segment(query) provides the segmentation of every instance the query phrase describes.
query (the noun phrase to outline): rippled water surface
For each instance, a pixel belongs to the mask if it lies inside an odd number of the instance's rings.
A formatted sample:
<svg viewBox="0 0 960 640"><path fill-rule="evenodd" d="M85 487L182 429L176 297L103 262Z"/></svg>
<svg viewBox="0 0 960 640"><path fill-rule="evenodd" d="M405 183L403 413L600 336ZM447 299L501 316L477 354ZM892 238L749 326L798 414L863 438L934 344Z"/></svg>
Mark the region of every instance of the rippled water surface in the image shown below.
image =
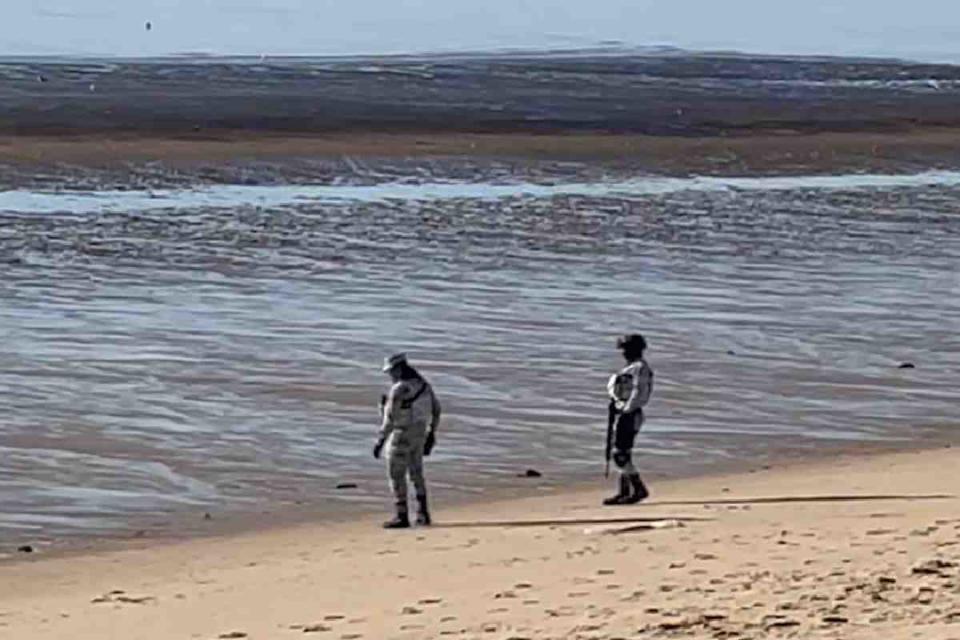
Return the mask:
<svg viewBox="0 0 960 640"><path fill-rule="evenodd" d="M956 428L960 366L960 185L956 173L918 176L742 179L658 179L623 176L607 181L489 182L385 183L360 186L225 186L149 192L0 192L0 359L0 534L33 539L117 531L176 513L333 505L378 505L386 498L379 464L370 459L383 354L405 348L435 384L447 411L430 477L444 498L516 484L515 473L534 466L551 481L582 480L602 471L605 378L617 361L612 338L628 329L646 332L658 383L641 444L644 468L673 473L786 448L818 448L837 441L916 438ZM359 483L356 491L335 491L341 480Z"/></svg>

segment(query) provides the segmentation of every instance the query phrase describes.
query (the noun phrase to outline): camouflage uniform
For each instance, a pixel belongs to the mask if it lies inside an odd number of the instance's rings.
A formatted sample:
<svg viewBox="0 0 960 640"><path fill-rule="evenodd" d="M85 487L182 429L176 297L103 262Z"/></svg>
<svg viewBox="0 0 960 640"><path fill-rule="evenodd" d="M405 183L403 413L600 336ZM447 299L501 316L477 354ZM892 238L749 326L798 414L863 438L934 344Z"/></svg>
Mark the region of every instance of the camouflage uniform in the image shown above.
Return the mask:
<svg viewBox="0 0 960 640"><path fill-rule="evenodd" d="M608 392L618 411L615 434L613 459L618 468L625 474L637 473L631 459L631 453L635 438L643 423L643 408L649 400L653 386L653 372L645 360L639 359L629 364L617 374L613 375L608 383Z"/></svg>
<svg viewBox="0 0 960 640"><path fill-rule="evenodd" d="M421 504L425 507L427 490L423 470L424 447L429 433L434 432L440 420L441 408L430 384L421 378L409 380L400 380L392 385L383 408L383 419L380 435L381 441L386 442L388 476L398 510L406 513L408 496L407 477L408 473Z"/></svg>
<svg viewBox="0 0 960 640"><path fill-rule="evenodd" d="M606 504L619 504L636 502L645 498L648 494L632 461L632 451L636 436L642 426L644 418L643 408L649 400L653 387L653 371L643 358L637 358L631 362L618 373L611 376L607 386L608 393L617 411L615 427L613 460L620 471L620 494L606 501Z"/></svg>

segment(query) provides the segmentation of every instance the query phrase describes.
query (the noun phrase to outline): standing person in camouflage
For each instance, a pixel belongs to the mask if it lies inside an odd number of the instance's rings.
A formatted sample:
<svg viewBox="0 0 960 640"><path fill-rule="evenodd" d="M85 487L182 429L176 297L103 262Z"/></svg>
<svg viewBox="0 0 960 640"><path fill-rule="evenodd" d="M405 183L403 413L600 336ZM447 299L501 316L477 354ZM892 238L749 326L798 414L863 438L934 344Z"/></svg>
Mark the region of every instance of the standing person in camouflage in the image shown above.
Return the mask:
<svg viewBox="0 0 960 640"><path fill-rule="evenodd" d="M393 383L387 395L381 399L382 424L378 440L373 451L374 457L379 458L385 446L387 451L387 466L391 488L395 499L396 513L395 518L383 524L386 529L409 528L407 475L414 486L418 503L417 525L430 526L431 520L427 500L427 492L423 469L423 457L430 455L435 443L435 434L441 415L441 408L430 384L407 361L406 355L401 353L385 359L383 371L389 374Z"/></svg>
<svg viewBox="0 0 960 640"><path fill-rule="evenodd" d="M639 334L629 334L618 339L617 345L627 363L620 372L611 376L607 387L615 417L613 459L620 472L619 493L603 501L605 505L635 504L648 497L649 493L632 462L632 451L635 439L643 423L643 408L647 403L653 390L653 371L643 358L647 344L643 336Z"/></svg>

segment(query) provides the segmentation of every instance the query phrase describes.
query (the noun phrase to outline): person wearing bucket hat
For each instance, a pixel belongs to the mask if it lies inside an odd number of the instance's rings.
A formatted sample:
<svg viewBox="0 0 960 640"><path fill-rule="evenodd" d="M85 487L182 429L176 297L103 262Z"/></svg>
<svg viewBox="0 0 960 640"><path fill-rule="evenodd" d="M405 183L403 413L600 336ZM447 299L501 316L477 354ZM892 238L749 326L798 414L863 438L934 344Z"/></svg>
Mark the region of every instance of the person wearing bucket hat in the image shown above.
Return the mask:
<svg viewBox="0 0 960 640"><path fill-rule="evenodd" d="M390 374L392 384L389 393L381 397L380 407L382 421L378 439L373 450L374 457L379 459L385 446L389 481L395 502L395 518L383 524L386 529L409 528L407 475L415 488L418 503L417 524L424 526L432 524L427 501L427 492L423 469L423 457L430 455L435 443L435 433L441 417L441 408L432 387L414 367L409 364L406 354L398 353L386 358L381 371Z"/></svg>
<svg viewBox="0 0 960 640"><path fill-rule="evenodd" d="M634 504L648 497L649 493L632 461L632 451L635 439L643 423L643 408L649 400L653 389L653 371L644 358L644 352L647 346L646 341L641 334L629 334L618 338L617 345L627 363L620 372L611 376L607 387L610 398L610 416L613 429L612 442L608 442L608 454L612 443L613 459L620 472L618 493L604 501L604 505L615 505Z"/></svg>

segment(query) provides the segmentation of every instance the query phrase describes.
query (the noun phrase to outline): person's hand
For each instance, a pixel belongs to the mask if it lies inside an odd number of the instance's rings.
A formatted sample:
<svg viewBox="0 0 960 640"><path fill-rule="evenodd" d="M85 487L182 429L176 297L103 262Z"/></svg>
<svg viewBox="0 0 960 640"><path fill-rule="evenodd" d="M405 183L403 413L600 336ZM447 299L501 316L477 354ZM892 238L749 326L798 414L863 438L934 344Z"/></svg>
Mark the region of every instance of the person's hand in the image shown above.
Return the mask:
<svg viewBox="0 0 960 640"><path fill-rule="evenodd" d="M426 437L424 448L424 455L428 457L431 453L435 445L435 435L433 432L429 432Z"/></svg>
<svg viewBox="0 0 960 640"><path fill-rule="evenodd" d="M373 456L375 459L379 459L381 455L384 444L384 441L381 437L375 444L373 450Z"/></svg>

